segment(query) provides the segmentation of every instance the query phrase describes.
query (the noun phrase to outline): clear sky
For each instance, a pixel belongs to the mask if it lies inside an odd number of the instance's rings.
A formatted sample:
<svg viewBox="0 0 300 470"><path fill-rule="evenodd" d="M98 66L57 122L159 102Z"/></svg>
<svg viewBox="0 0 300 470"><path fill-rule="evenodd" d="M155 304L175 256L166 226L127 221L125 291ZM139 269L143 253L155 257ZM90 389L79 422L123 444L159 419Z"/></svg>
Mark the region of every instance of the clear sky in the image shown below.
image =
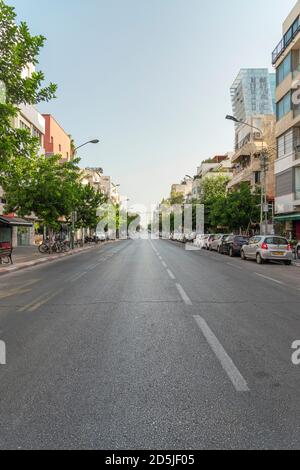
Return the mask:
<svg viewBox="0 0 300 470"><path fill-rule="evenodd" d="M43 33L47 38L47 44L42 52L40 64L48 79L58 84L58 99L39 108L43 112L51 112L66 130L72 134L78 144L92 138L101 137L101 145L85 147L81 154L83 166L103 166L106 175L112 175L114 182L121 184L121 192L134 203L154 204L169 194L171 183L180 182L186 173L194 175L201 161L216 154L221 154L232 150L234 137L232 124L223 118L231 109L229 89L240 68L255 67L271 67L271 53L281 38L282 23L297 0L39 0L6 0L16 7L19 18L27 21L33 33Z"/></svg>

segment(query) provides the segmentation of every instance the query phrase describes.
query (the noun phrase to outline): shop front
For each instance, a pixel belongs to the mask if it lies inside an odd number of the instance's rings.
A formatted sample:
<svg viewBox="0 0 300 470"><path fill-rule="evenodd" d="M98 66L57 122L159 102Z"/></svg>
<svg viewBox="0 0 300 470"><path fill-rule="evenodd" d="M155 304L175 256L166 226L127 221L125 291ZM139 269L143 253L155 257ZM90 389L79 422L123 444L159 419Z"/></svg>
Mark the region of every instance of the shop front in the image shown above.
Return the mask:
<svg viewBox="0 0 300 470"><path fill-rule="evenodd" d="M278 216L275 217L275 223L277 224L281 224L284 228L285 236L292 240L296 240L300 241L300 213L292 213L294 214L289 214Z"/></svg>
<svg viewBox="0 0 300 470"><path fill-rule="evenodd" d="M31 242L32 235L34 231L34 228L32 223L20 218L1 215L0 218L0 243L11 243L11 246L14 248L18 246L30 246Z"/></svg>

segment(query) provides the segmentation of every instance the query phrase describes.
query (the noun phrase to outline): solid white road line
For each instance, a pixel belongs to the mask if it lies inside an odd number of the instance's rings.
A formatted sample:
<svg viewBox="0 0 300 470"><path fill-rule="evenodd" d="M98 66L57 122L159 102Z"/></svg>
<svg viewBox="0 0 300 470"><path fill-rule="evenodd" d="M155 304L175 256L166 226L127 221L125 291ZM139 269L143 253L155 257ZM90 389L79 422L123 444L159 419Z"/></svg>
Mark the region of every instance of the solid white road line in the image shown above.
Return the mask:
<svg viewBox="0 0 300 470"><path fill-rule="evenodd" d="M175 277L173 273L172 273L170 269L167 269L167 272L169 276L172 280L175 280Z"/></svg>
<svg viewBox="0 0 300 470"><path fill-rule="evenodd" d="M189 306L192 306L192 302L181 285L180 284L176 284L177 289L185 304Z"/></svg>
<svg viewBox="0 0 300 470"><path fill-rule="evenodd" d="M213 351L233 384L237 392L249 392L248 384L247 383L223 347L217 338L211 330L204 319L199 316L193 316L196 322Z"/></svg>
<svg viewBox="0 0 300 470"><path fill-rule="evenodd" d="M284 285L284 283L280 281L270 277L263 275L259 273L254 273L258 276L268 280L276 283L282 285Z"/></svg>

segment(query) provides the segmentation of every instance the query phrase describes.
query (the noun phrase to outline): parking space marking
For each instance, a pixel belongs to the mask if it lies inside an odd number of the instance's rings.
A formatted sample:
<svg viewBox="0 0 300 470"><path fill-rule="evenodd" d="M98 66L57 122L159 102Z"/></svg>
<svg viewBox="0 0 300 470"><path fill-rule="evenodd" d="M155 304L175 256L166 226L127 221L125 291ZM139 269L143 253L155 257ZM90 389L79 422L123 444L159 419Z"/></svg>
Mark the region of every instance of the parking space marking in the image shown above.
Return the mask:
<svg viewBox="0 0 300 470"><path fill-rule="evenodd" d="M272 282L276 283L280 285L284 285L284 283L278 280L264 275L256 272L254 274L258 276L268 280Z"/></svg>
<svg viewBox="0 0 300 470"><path fill-rule="evenodd" d="M167 269L167 265L163 260L162 262L162 266Z"/></svg>
<svg viewBox="0 0 300 470"><path fill-rule="evenodd" d="M224 370L233 384L237 392L250 392L248 385L246 381L235 365L232 360L223 347L206 322L202 317L198 316L193 316L196 322L213 351L220 362Z"/></svg>
<svg viewBox="0 0 300 470"><path fill-rule="evenodd" d="M179 293L182 299L186 305L191 306L193 305L191 300L188 296L183 288L180 284L176 283L176 286Z"/></svg>

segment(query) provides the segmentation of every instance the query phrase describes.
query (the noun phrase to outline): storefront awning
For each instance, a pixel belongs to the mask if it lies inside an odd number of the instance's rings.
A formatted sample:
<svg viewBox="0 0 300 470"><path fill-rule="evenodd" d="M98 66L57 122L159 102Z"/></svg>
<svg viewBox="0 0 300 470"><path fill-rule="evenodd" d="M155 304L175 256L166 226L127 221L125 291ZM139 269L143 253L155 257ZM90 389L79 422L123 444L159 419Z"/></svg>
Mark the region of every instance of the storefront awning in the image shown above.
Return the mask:
<svg viewBox="0 0 300 470"><path fill-rule="evenodd" d="M24 219L16 217L11 217L0 215L0 224L3 224L11 226L27 227L31 227L33 226L32 222L30 222Z"/></svg>
<svg viewBox="0 0 300 470"><path fill-rule="evenodd" d="M288 221L300 221L300 213L295 213L297 214L290 214L279 216L277 216L273 219L278 222L283 221L281 222Z"/></svg>

